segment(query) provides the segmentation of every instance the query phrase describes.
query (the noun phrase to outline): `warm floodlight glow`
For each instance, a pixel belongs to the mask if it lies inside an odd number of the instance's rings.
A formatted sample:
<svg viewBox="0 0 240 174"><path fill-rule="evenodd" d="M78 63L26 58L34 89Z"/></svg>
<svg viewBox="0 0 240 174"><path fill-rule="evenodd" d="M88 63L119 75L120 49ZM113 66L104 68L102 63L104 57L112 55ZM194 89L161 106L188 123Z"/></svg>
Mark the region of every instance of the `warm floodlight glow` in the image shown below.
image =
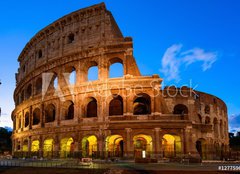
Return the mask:
<svg viewBox="0 0 240 174"><path fill-rule="evenodd" d="M61 149L60 156L61 158L65 157L69 157L68 156L71 151L73 151L73 138L66 138L62 139L60 144L61 148L59 149Z"/></svg>
<svg viewBox="0 0 240 174"><path fill-rule="evenodd" d="M119 135L111 135L113 136L108 136L106 139L106 152L107 154L105 155L110 156L122 156L123 154L123 137Z"/></svg>
<svg viewBox="0 0 240 174"><path fill-rule="evenodd" d="M181 144L181 140L180 136L173 135L169 134L165 134L163 137L162 141L163 151L164 157L172 157L177 156L177 154L181 153L182 148L181 150L182 145Z"/></svg>
<svg viewBox="0 0 240 174"><path fill-rule="evenodd" d="M92 156L94 151L95 153L97 150L97 140L96 136L92 135L93 136L85 137L83 138L82 143L83 157Z"/></svg>
<svg viewBox="0 0 240 174"><path fill-rule="evenodd" d="M39 140L34 140L33 142L32 140L31 150L32 152L36 152L39 151L39 144L40 144Z"/></svg>
<svg viewBox="0 0 240 174"><path fill-rule="evenodd" d="M146 156L151 154L152 152L152 137L148 135L140 134L133 137L134 144L135 156L136 158L140 158L144 157L142 156L142 152L145 151L146 155Z"/></svg>
<svg viewBox="0 0 240 174"><path fill-rule="evenodd" d="M46 139L44 142L43 152L43 156L46 157L48 157L50 154L51 156L51 154L53 150L53 139Z"/></svg>

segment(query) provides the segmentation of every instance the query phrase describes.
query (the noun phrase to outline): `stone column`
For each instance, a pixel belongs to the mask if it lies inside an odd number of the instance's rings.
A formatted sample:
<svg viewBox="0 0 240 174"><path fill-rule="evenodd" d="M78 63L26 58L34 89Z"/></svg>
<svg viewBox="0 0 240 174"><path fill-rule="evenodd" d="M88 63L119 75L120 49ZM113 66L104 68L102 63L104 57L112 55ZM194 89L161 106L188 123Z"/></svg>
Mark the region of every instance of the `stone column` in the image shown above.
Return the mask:
<svg viewBox="0 0 240 174"><path fill-rule="evenodd" d="M42 129L44 127L45 119L45 113L44 109L45 109L43 102L41 105L41 109L40 122Z"/></svg>
<svg viewBox="0 0 240 174"><path fill-rule="evenodd" d="M125 156L129 158L133 157L133 150L132 146L133 142L131 133L132 131L132 129L130 128L125 128L126 137L125 135L126 139L126 143L125 141L126 147L126 151L125 149L124 156Z"/></svg>
<svg viewBox="0 0 240 174"><path fill-rule="evenodd" d="M28 152L30 158L31 156L31 150L32 140L31 135L28 140Z"/></svg>
<svg viewBox="0 0 240 174"><path fill-rule="evenodd" d="M29 121L29 129L32 129L33 119L33 113L32 106L30 106L30 110Z"/></svg>
<svg viewBox="0 0 240 174"><path fill-rule="evenodd" d="M56 135L54 140L53 151L53 157L55 158L59 158L60 150L60 140L58 135Z"/></svg>
<svg viewBox="0 0 240 174"><path fill-rule="evenodd" d="M107 78L108 80L108 66L107 68L108 64L108 63L101 59L104 59L105 57L104 55L103 58L99 59L100 61L99 62L98 69L99 67L98 72L98 79L102 81L106 80Z"/></svg>
<svg viewBox="0 0 240 174"><path fill-rule="evenodd" d="M44 141L42 136L40 136L39 139L39 156L40 158L43 157L43 151L44 145Z"/></svg>
<svg viewBox="0 0 240 174"><path fill-rule="evenodd" d="M160 134L161 129L159 128L154 128L154 142L153 140L154 144L154 154L155 158L160 158L161 150L160 151L161 147Z"/></svg>
<svg viewBox="0 0 240 174"><path fill-rule="evenodd" d="M198 155L196 148L195 142L193 142L192 133L193 135L192 128L191 126L187 126L184 131L184 148L185 154L190 154L195 156Z"/></svg>

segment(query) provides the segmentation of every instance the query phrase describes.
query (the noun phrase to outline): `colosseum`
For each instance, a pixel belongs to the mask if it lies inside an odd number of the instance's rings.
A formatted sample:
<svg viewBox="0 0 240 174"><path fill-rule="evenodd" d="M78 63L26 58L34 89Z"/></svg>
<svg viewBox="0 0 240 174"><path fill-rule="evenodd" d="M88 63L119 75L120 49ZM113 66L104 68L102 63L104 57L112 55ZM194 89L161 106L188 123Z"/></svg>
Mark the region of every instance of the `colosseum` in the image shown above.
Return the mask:
<svg viewBox="0 0 240 174"><path fill-rule="evenodd" d="M212 95L197 91L187 87L177 88L172 86L163 88L161 84L163 79L156 74L149 76L142 76L139 70L133 55L133 41L131 37L124 37L112 15L106 8L105 4L101 3L87 8L81 9L65 16L54 22L37 33L25 46L18 59L20 66L16 75L16 88L14 93L15 107L12 116L14 130L12 136L13 148L13 156L18 157L59 158L82 158L80 157L133 159L140 158L169 159L180 158L186 155L190 155L204 159L221 159L228 150L228 124L227 107L222 100ZM117 69L111 68L116 64L121 65L117 71L122 71L122 77L110 77L110 72ZM97 69L97 78L92 80L89 73L93 68Z"/></svg>

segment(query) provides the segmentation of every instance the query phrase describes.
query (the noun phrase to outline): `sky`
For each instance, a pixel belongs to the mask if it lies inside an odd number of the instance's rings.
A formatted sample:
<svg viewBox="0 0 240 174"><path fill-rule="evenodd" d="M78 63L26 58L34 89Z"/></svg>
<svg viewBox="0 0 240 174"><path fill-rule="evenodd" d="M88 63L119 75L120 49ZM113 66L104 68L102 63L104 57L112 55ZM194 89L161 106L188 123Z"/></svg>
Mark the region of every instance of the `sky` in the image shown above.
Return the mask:
<svg viewBox="0 0 240 174"><path fill-rule="evenodd" d="M12 126L11 117L11 113L14 108L13 93L15 86L15 74L18 68L17 58L27 42L40 30L61 17L79 9L93 5L101 2L105 2L107 9L111 11L121 30L124 36L132 36L134 43L134 55L142 75L146 75L159 74L164 80L163 85L175 85L179 86L192 83L192 86L197 86L197 90L216 95L227 103L228 109L229 119L231 130L240 130L240 71L239 67L240 63L240 1L236 0L194 0L150 0L146 1L142 0L55 0L43 0L39 1L25 0L20 1L16 0L10 0L6 1L0 1L0 58L1 62L0 71L0 77L2 84L0 87L0 106L2 109L2 115L0 118L0 126Z"/></svg>

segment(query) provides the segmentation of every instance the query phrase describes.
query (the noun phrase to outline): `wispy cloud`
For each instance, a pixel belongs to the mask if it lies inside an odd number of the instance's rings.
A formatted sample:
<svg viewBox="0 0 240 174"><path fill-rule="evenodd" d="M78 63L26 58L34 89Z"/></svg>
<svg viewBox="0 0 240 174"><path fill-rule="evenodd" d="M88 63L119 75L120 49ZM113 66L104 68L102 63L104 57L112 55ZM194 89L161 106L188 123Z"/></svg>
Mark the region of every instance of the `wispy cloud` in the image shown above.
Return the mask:
<svg viewBox="0 0 240 174"><path fill-rule="evenodd" d="M228 120L229 124L229 128L230 132L234 132L235 133L239 131L240 131L240 114L234 114L228 117L230 118Z"/></svg>
<svg viewBox="0 0 240 174"><path fill-rule="evenodd" d="M160 70L168 81L172 80L179 81L180 79L180 67L183 65L188 66L196 62L202 62L202 70L205 71L211 68L213 63L217 60L217 53L215 52L207 52L204 50L200 48L195 48L185 51L181 51L183 46L182 44L174 44L166 50L162 59L162 66Z"/></svg>

